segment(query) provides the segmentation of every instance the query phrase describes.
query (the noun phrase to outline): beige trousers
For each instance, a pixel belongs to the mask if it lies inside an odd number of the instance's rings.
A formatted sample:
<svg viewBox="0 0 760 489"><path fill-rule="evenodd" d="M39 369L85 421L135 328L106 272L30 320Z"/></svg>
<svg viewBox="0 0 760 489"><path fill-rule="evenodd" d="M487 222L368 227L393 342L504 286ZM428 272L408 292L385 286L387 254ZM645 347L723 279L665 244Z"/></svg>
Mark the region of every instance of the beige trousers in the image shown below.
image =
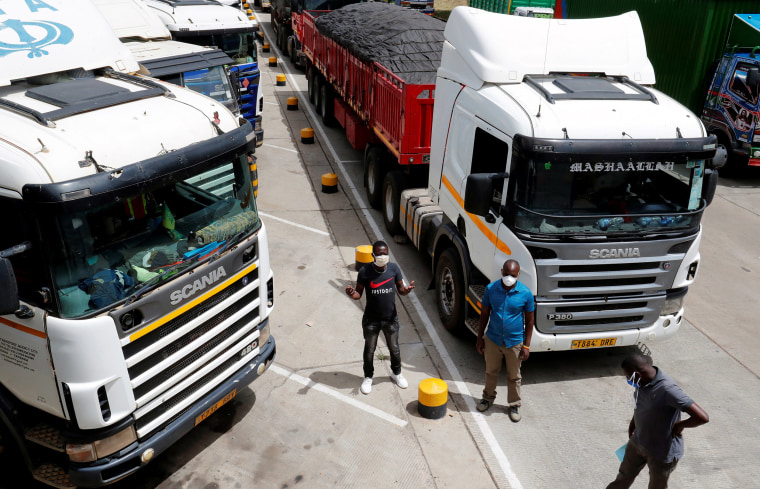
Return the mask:
<svg viewBox="0 0 760 489"><path fill-rule="evenodd" d="M521 384L521 371L520 373L521 361L518 357L522 347L522 342L514 346L510 347L498 346L484 334L484 341L485 345L484 352L486 369L485 376L485 387L483 391L483 398L491 402L495 401L496 395L496 388L502 365L502 358L506 359L507 370L508 406L521 406L520 388Z"/></svg>

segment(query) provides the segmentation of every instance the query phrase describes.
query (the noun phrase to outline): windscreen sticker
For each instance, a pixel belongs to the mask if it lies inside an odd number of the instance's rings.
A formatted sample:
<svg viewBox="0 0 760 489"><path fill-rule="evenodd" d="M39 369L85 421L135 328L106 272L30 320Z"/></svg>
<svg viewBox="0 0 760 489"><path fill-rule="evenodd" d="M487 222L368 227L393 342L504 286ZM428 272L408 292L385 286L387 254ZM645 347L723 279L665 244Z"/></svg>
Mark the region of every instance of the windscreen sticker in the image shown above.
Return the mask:
<svg viewBox="0 0 760 489"><path fill-rule="evenodd" d="M585 162L574 163L570 165L570 172L628 172L632 171L636 172L647 171L672 171L675 167L675 162L668 161L662 162L599 162L595 163Z"/></svg>

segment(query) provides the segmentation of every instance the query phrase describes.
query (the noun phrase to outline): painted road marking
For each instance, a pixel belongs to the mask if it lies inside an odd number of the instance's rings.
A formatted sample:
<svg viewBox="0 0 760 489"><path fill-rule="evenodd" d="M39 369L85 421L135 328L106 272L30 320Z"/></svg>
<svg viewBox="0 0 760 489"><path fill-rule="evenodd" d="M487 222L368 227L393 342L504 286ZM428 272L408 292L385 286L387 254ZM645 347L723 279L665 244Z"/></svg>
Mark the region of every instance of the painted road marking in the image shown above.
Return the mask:
<svg viewBox="0 0 760 489"><path fill-rule="evenodd" d="M326 236L329 236L329 233L324 231L303 225L287 220L265 213L259 211L259 215L277 221L296 227L318 234Z"/></svg>
<svg viewBox="0 0 760 489"><path fill-rule="evenodd" d="M263 143L262 146L267 147L273 148L290 152L294 153L298 153L298 151L294 149L290 148L283 147L267 143Z"/></svg>
<svg viewBox="0 0 760 489"><path fill-rule="evenodd" d="M268 370L307 387L319 391L362 410L400 427L404 427L408 424L407 421L403 420L374 407L359 401L352 397L343 394L323 384L318 383L308 378L299 375L275 364L273 364Z"/></svg>
<svg viewBox="0 0 760 489"><path fill-rule="evenodd" d="M483 415L476 410L474 399L451 357L445 347L427 314L415 294L414 289L407 297L415 308L454 382L455 388L464 398L470 414L477 425L512 489L524 489L511 467L510 463L487 423ZM307 109L315 125L336 163L344 181L351 181L344 167L311 105L305 97L286 64L280 65L291 81L291 85L303 106ZM351 186L352 193L367 221L378 239L384 238L355 186ZM264 27L271 39L271 28Z"/></svg>

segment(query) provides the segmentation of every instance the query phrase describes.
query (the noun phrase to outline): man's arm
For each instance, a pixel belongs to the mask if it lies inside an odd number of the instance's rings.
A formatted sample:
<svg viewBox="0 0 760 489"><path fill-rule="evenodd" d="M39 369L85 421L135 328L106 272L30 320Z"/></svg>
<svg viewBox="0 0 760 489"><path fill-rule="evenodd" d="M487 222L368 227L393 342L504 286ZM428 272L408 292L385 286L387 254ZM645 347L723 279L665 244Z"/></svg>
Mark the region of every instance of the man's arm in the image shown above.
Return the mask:
<svg viewBox="0 0 760 489"><path fill-rule="evenodd" d="M491 308L487 306L483 305L481 311L479 319L478 330L476 345L476 349L479 354L484 354L484 339L483 337L490 315Z"/></svg>
<svg viewBox="0 0 760 489"><path fill-rule="evenodd" d="M346 288L346 292L348 296L355 300L359 300L361 298L364 288L363 284L357 283L355 290L349 283Z"/></svg>
<svg viewBox="0 0 760 489"><path fill-rule="evenodd" d="M672 433L674 437L682 434L684 428L691 428L703 425L709 422L709 415L694 401L685 411L690 417L684 420L676 422L673 427Z"/></svg>
<svg viewBox="0 0 760 489"><path fill-rule="evenodd" d="M525 330L524 337L523 346L520 352L519 357L522 362L528 359L530 354L530 347L534 325L535 311L530 312L525 312L524 315Z"/></svg>
<svg viewBox="0 0 760 489"><path fill-rule="evenodd" d="M397 290L399 294L400 295L404 296L408 294L415 288L414 281L410 282L409 286L404 286L403 280L400 280L396 282Z"/></svg>

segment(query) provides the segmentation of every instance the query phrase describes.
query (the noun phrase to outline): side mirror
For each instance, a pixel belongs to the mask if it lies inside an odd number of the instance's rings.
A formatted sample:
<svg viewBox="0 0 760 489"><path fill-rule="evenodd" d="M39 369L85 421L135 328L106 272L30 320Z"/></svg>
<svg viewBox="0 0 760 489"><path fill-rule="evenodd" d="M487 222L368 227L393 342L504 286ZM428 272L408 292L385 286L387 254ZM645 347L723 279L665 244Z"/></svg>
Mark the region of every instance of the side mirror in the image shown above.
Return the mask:
<svg viewBox="0 0 760 489"><path fill-rule="evenodd" d="M713 199L716 192L718 181L718 170L708 168L704 170L704 174L702 186L702 198L706 199L706 204L710 205Z"/></svg>
<svg viewBox="0 0 760 489"><path fill-rule="evenodd" d="M721 145L717 145L715 156L706 163L709 168L717 169L721 168L726 164L728 157L727 149Z"/></svg>
<svg viewBox="0 0 760 489"><path fill-rule="evenodd" d="M507 173L493 173L489 174L483 173L478 174L470 174L467 178L464 203L465 211L469 213L483 217L490 215L491 206L493 202L493 195L495 188L495 183L509 177Z"/></svg>
<svg viewBox="0 0 760 489"><path fill-rule="evenodd" d="M7 258L0 258L0 283L4 285L0 291L0 315L12 314L19 310L20 304L17 284L12 266L10 262Z"/></svg>
<svg viewBox="0 0 760 489"><path fill-rule="evenodd" d="M227 68L227 74L230 81L234 96L235 100L239 102L241 95L239 77L239 71Z"/></svg>

